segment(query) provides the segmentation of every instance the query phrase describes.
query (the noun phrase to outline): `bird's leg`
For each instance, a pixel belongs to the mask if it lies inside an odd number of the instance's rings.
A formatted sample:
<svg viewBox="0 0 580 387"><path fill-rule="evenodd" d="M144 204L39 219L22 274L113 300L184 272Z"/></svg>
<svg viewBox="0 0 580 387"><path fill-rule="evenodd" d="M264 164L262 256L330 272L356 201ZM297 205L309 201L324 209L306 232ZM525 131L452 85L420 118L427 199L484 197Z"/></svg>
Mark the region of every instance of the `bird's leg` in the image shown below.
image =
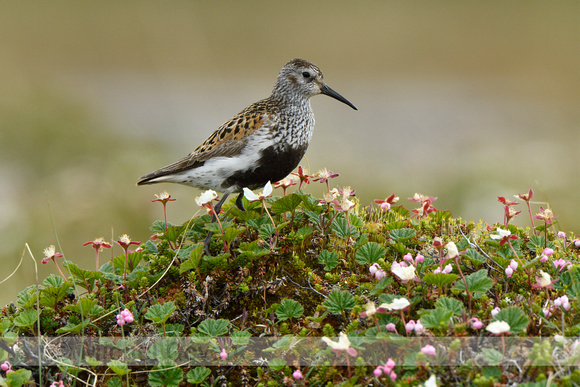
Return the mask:
<svg viewBox="0 0 580 387"><path fill-rule="evenodd" d="M244 193L242 192L240 192L236 199L236 204L238 208L242 211L246 211L245 210L243 203L243 199Z"/></svg>
<svg viewBox="0 0 580 387"><path fill-rule="evenodd" d="M221 208L223 204L227 198L229 194L224 192L224 195L214 207L214 210L211 219L211 223L215 222L217 219L221 210ZM208 231L208 233L204 241L204 250L206 254L206 255L211 256L209 249L210 244L212 235L212 231Z"/></svg>

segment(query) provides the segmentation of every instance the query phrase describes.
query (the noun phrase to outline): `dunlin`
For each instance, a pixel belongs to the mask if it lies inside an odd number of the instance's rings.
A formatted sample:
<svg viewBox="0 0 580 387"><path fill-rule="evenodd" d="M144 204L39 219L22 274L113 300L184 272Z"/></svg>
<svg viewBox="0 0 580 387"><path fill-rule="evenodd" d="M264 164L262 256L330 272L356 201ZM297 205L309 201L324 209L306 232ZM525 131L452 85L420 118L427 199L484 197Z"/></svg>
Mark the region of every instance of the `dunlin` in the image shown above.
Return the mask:
<svg viewBox="0 0 580 387"><path fill-rule="evenodd" d="M204 189L211 189L224 192L222 197L215 207L215 213L218 214L228 195L234 192L240 192L236 200L236 205L243 210L242 198L244 186L252 189L263 186L269 181L275 182L284 178L297 166L304 155L311 139L315 121L309 98L319 94L324 94L340 101L357 110L354 105L324 83L322 73L316 65L303 59L293 59L282 67L270 96L251 105L220 127L189 155L165 167L141 177L137 184L142 185L166 182L183 184ZM206 252L211 236L206 237Z"/></svg>

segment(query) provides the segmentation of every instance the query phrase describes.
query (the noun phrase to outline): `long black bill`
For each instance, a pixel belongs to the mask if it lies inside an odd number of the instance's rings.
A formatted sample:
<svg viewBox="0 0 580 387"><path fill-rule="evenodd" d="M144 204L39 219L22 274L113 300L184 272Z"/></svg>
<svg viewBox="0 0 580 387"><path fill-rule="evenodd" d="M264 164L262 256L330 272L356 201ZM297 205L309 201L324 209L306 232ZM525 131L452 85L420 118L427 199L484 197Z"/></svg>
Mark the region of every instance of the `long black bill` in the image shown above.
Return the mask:
<svg viewBox="0 0 580 387"><path fill-rule="evenodd" d="M333 98L346 104L355 110L358 110L356 106L355 106L349 101L324 83L323 83L320 89L322 94L324 94Z"/></svg>

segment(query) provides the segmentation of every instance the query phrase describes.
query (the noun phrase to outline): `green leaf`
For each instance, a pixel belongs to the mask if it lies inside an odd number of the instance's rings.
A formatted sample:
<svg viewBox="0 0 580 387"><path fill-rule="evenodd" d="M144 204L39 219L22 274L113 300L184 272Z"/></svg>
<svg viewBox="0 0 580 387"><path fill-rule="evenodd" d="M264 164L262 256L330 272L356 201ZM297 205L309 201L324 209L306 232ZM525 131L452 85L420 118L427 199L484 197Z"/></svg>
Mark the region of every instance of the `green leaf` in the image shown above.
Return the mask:
<svg viewBox="0 0 580 387"><path fill-rule="evenodd" d="M503 361L503 357L502 353L492 348L483 348L482 351L482 356L484 360L488 363L488 365L494 366L498 365Z"/></svg>
<svg viewBox="0 0 580 387"><path fill-rule="evenodd" d="M580 299L580 267L576 265L561 274L559 281L554 284L554 287L563 288L570 299Z"/></svg>
<svg viewBox="0 0 580 387"><path fill-rule="evenodd" d="M408 225L408 223L404 221L393 221L389 223L387 223L384 227L384 229L388 231L390 230L403 229Z"/></svg>
<svg viewBox="0 0 580 387"><path fill-rule="evenodd" d="M85 319L79 324L69 323L65 326L56 330L56 333L60 334L71 333L78 333L80 332L90 324L90 319L89 318Z"/></svg>
<svg viewBox="0 0 580 387"><path fill-rule="evenodd" d="M37 299L36 286L32 285L27 287L17 295L17 302L19 306L24 309L32 308L35 304Z"/></svg>
<svg viewBox="0 0 580 387"><path fill-rule="evenodd" d="M145 253L154 255L158 254L158 250L156 245L151 240L147 240L144 245L144 251Z"/></svg>
<svg viewBox="0 0 580 387"><path fill-rule="evenodd" d="M204 251L204 247L203 243L198 243L200 244L195 245L191 251L189 258L181 264L179 269L179 273L182 274L190 270L196 270L196 272L199 272L199 265L201 261Z"/></svg>
<svg viewBox="0 0 580 387"><path fill-rule="evenodd" d="M286 365L286 361L282 359L278 358L273 358L268 364L268 365L272 370L277 372L282 370Z"/></svg>
<svg viewBox="0 0 580 387"><path fill-rule="evenodd" d="M401 242L402 243L416 236L416 231L413 229L405 228L401 228L403 229L395 229L389 232L390 239L391 238L397 242Z"/></svg>
<svg viewBox="0 0 580 387"><path fill-rule="evenodd" d="M324 268L325 271L329 271L333 269L338 265L338 261L339 257L337 253L328 251L326 250L322 250L324 251L321 251L318 257L318 262L321 264L325 265Z"/></svg>
<svg viewBox="0 0 580 387"><path fill-rule="evenodd" d="M128 254L127 259L127 272L130 273L136 268L142 259L142 252L136 252ZM114 268L118 270L118 273L123 273L125 265L125 255L123 254L112 259L112 263Z"/></svg>
<svg viewBox="0 0 580 387"><path fill-rule="evenodd" d="M211 376L211 370L203 366L199 367L197 367L192 369L186 374L186 378L188 383L197 384L201 384L210 374Z"/></svg>
<svg viewBox="0 0 580 387"><path fill-rule="evenodd" d="M197 245L198 244L194 245L182 246L177 252L177 254L178 258L182 260L187 259L191 256L191 253Z"/></svg>
<svg viewBox="0 0 580 387"><path fill-rule="evenodd" d="M312 234L314 230L313 227L309 226L303 226L296 231L295 234L298 238L303 239Z"/></svg>
<svg viewBox="0 0 580 387"><path fill-rule="evenodd" d="M267 216L264 216L253 219L247 221L247 225L257 230L261 229L261 227L267 224L271 224L270 220Z"/></svg>
<svg viewBox="0 0 580 387"><path fill-rule="evenodd" d="M107 381L107 387L122 387L122 383L120 379L117 377L113 377Z"/></svg>
<svg viewBox="0 0 580 387"><path fill-rule="evenodd" d="M224 230L224 234L220 236L220 238L229 244L240 234L246 230L246 228L244 227L238 227L240 228L235 227L231 227Z"/></svg>
<svg viewBox="0 0 580 387"><path fill-rule="evenodd" d="M274 213L279 214L286 212L290 212L296 209L302 202L302 198L298 195L294 194L291 194L286 196L279 199L273 203L272 202L271 208Z"/></svg>
<svg viewBox="0 0 580 387"><path fill-rule="evenodd" d="M464 309L464 307L462 303L458 300L454 298L442 297L440 297L436 302L435 304L437 307L446 309L450 311L452 311L455 316L461 316Z"/></svg>
<svg viewBox="0 0 580 387"><path fill-rule="evenodd" d="M482 255L477 251L473 249L467 249L466 253L462 256L468 258L471 263L477 266L481 265L481 264L485 263L486 260L484 256Z"/></svg>
<svg viewBox="0 0 580 387"><path fill-rule="evenodd" d="M421 316L421 322L424 327L430 329L446 330L450 321L450 320L453 315L453 311L449 310L445 308L439 308L435 309L429 310L429 313Z"/></svg>
<svg viewBox="0 0 580 387"><path fill-rule="evenodd" d="M147 351L147 356L151 359L155 359L161 362L168 360L173 360L177 359L178 355L178 345L177 341L173 338L167 338L155 341Z"/></svg>
<svg viewBox="0 0 580 387"><path fill-rule="evenodd" d="M149 320L153 321L155 323L160 324L164 324L171 315L176 309L175 305L172 301L161 304L156 304L149 307L144 317Z"/></svg>
<svg viewBox="0 0 580 387"><path fill-rule="evenodd" d="M167 336L175 337L179 337L183 334L184 330L184 326L181 324L166 324L165 329Z"/></svg>
<svg viewBox="0 0 580 387"><path fill-rule="evenodd" d="M306 194L304 195L300 195L302 199L302 206L305 210L310 211L316 214L318 214L322 212L323 211L323 207L319 205L319 200L311 195L312 194Z"/></svg>
<svg viewBox="0 0 580 387"><path fill-rule="evenodd" d="M222 227L224 229L228 228L232 226L232 223L226 222L222 222L221 225L219 223L215 222L210 222L205 224L203 228L206 230L211 232L217 235L221 235L222 231Z"/></svg>
<svg viewBox="0 0 580 387"><path fill-rule="evenodd" d="M15 317L14 322L16 326L25 328L26 327L30 327L37 321L38 317L38 313L36 310L30 309L26 309L21 312Z"/></svg>
<svg viewBox="0 0 580 387"><path fill-rule="evenodd" d="M355 259L358 264L365 265L370 265L378 262L380 258L385 258L385 250L382 246L377 243L373 242L368 242L357 250Z"/></svg>
<svg viewBox="0 0 580 387"><path fill-rule="evenodd" d="M250 332L246 331L239 331L235 330L231 333L230 338L233 346L243 346L248 345L252 336Z"/></svg>
<svg viewBox="0 0 580 387"><path fill-rule="evenodd" d="M273 235L275 234L275 230L274 226L270 223L269 223L262 225L259 230L259 234L261 239L268 239Z"/></svg>
<svg viewBox="0 0 580 387"><path fill-rule="evenodd" d="M5 375L5 379L0 375L0 385L5 386L18 386L29 385L32 375L32 371L25 369L20 369L16 370L13 370Z"/></svg>
<svg viewBox="0 0 580 387"><path fill-rule="evenodd" d="M352 227L353 226L359 228L363 227L364 226L364 222L363 221L360 217L353 213L349 213L349 221Z"/></svg>
<svg viewBox="0 0 580 387"><path fill-rule="evenodd" d="M440 288L450 284L455 281L460 277L456 274L438 273L435 274L431 273L427 273L422 279L423 282L434 285Z"/></svg>
<svg viewBox="0 0 580 387"><path fill-rule="evenodd" d="M79 299L77 303L72 305L68 305L63 309L66 310L71 311L79 314L84 316L88 315L95 305L96 307L99 301L91 299L85 298L81 298L83 299Z"/></svg>
<svg viewBox="0 0 580 387"><path fill-rule="evenodd" d="M175 362L171 361L164 361L157 366L153 367L149 374L148 379L149 385L156 387L178 387L180 383L183 378L183 372L180 368L176 366Z"/></svg>
<svg viewBox="0 0 580 387"><path fill-rule="evenodd" d="M300 303L296 301L289 299L283 299L280 304L276 311L276 316L280 321L284 321L288 319L301 317L304 311L304 310Z"/></svg>
<svg viewBox="0 0 580 387"><path fill-rule="evenodd" d="M331 228L339 238L344 239L349 236L349 226L345 218L341 217L337 217L333 220ZM358 230L354 225L350 225L350 237L355 238L353 239L359 238L360 234Z"/></svg>
<svg viewBox="0 0 580 387"><path fill-rule="evenodd" d="M244 203L244 207L248 210L242 211L236 207L230 207L229 214L236 218L237 221L241 223L246 224L253 219L260 218L259 212L251 210L250 205L246 206ZM252 205L256 203L252 203L251 207L254 208ZM259 201L257 204L260 205Z"/></svg>
<svg viewBox="0 0 580 387"><path fill-rule="evenodd" d="M73 277L77 280L76 284L86 289L92 289L94 286L97 280L103 277L102 273L96 271L92 271L80 269L77 265L74 264L69 261L65 261L64 265Z"/></svg>
<svg viewBox="0 0 580 387"><path fill-rule="evenodd" d="M155 220L150 227L150 230L154 232L155 233L161 234L165 232L165 222L162 220Z"/></svg>
<svg viewBox="0 0 580 387"><path fill-rule="evenodd" d="M62 281L61 286L47 286L44 288L40 289L40 305L42 306L53 307L59 302L63 300L69 292L73 289L68 282Z"/></svg>
<svg viewBox="0 0 580 387"><path fill-rule="evenodd" d="M229 329L230 323L227 319L217 319L219 320L211 319L207 319L202 321L198 327L198 332L206 335L212 337L216 337L227 334Z"/></svg>
<svg viewBox="0 0 580 387"><path fill-rule="evenodd" d="M534 235L529 238L529 240L527 244L526 242L526 247L533 251L543 251L543 250L545 246L553 249L557 249L555 245L552 241L548 241L547 246L545 243L545 238L541 236Z"/></svg>
<svg viewBox="0 0 580 387"><path fill-rule="evenodd" d="M340 314L346 310L354 308L355 304L355 300L352 294L347 291L332 290L323 304L330 312L336 314Z"/></svg>
<svg viewBox="0 0 580 387"><path fill-rule="evenodd" d="M467 287L470 292L473 293L473 297L477 299L487 292L493 285L493 280L487 277L487 270L483 269L465 277L467 283ZM460 291L465 291L465 285L463 281L458 281L454 286L453 290Z"/></svg>
<svg viewBox="0 0 580 387"><path fill-rule="evenodd" d="M370 293L372 295L376 295L380 294L393 282L393 278L391 277L385 277L380 280L377 283L373 289Z"/></svg>
<svg viewBox="0 0 580 387"><path fill-rule="evenodd" d="M68 358L62 356L57 358L58 362L58 368L66 374L67 373L75 375L79 375L77 374L82 370L78 367L78 363Z"/></svg>
<svg viewBox="0 0 580 387"><path fill-rule="evenodd" d="M258 240L249 243L247 242L242 243L237 250L240 254L238 257L247 257L251 259L269 254L269 250L265 248L258 246Z"/></svg>
<svg viewBox="0 0 580 387"><path fill-rule="evenodd" d="M445 211L437 210L439 211L432 212L428 215L434 223L439 225L444 223L448 221L451 217L451 213L449 211Z"/></svg>
<svg viewBox="0 0 580 387"><path fill-rule="evenodd" d="M173 242L177 242L177 241L182 234L183 230L184 230L184 226L169 226L168 224L168 229L161 234L159 238L163 240L167 240Z"/></svg>
<svg viewBox="0 0 580 387"><path fill-rule="evenodd" d="M352 247L353 247L354 250L360 249L359 248L368 242L368 233L363 233L358 239Z"/></svg>
<svg viewBox="0 0 580 387"><path fill-rule="evenodd" d="M43 282L43 286L46 287L53 287L58 288L64 285L66 281L60 276L57 276L53 274L50 274Z"/></svg>
<svg viewBox="0 0 580 387"><path fill-rule="evenodd" d="M118 360L112 360L107 363L108 367L120 377L121 377L128 373L128 368L127 364L122 362Z"/></svg>
<svg viewBox="0 0 580 387"><path fill-rule="evenodd" d="M501 310L501 311L494 316L493 321L504 321L509 324L510 328L510 333L514 334L518 334L526 330L529 322L529 319L524 312L520 309L516 307L512 306Z"/></svg>
<svg viewBox="0 0 580 387"><path fill-rule="evenodd" d="M85 359L85 360L89 366L94 367L98 367L102 365L103 363L103 362L95 358L90 356L86 356Z"/></svg>

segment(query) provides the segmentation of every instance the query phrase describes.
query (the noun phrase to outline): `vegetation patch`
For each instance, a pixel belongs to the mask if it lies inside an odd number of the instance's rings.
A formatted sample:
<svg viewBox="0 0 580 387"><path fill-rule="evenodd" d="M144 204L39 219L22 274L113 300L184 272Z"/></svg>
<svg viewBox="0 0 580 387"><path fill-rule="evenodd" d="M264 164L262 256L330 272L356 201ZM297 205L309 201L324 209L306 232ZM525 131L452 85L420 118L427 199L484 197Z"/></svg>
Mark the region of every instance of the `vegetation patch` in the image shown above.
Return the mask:
<svg viewBox="0 0 580 387"><path fill-rule="evenodd" d="M168 221L166 208L174 199L165 192L152 201L163 204L163 219L151 225L152 235L148 241L133 241L127 234L107 243L102 237L84 244L95 251L95 268L80 268L51 245L44 252L43 263L57 265L59 273L21 291L16 301L2 310L0 325L0 385L17 386L33 383L55 386L91 385L120 386L250 385L255 386L298 385L318 386L417 385L576 385L580 383L578 339L580 324L578 297L580 293L579 238L555 229L557 216L548 208L535 209L532 190L511 200L499 196L498 211L504 211L503 224L469 223L433 206L436 198L417 194L409 199L415 207L408 211L395 195L363 207L350 187L332 188L329 180L338 175L324 170L311 177L301 167L298 174L256 193L246 190L243 212L232 203L225 205L217 223L210 223L216 194L207 191L195 201L209 212L178 226ZM300 190L312 180L325 184L325 193L320 199ZM118 244L123 254L103 263L100 251ZM515 216L529 216L529 228L517 227L510 223ZM209 232L213 233L207 253L203 242ZM287 188L299 184L297 192L289 193ZM271 196L280 187L283 196Z"/></svg>

